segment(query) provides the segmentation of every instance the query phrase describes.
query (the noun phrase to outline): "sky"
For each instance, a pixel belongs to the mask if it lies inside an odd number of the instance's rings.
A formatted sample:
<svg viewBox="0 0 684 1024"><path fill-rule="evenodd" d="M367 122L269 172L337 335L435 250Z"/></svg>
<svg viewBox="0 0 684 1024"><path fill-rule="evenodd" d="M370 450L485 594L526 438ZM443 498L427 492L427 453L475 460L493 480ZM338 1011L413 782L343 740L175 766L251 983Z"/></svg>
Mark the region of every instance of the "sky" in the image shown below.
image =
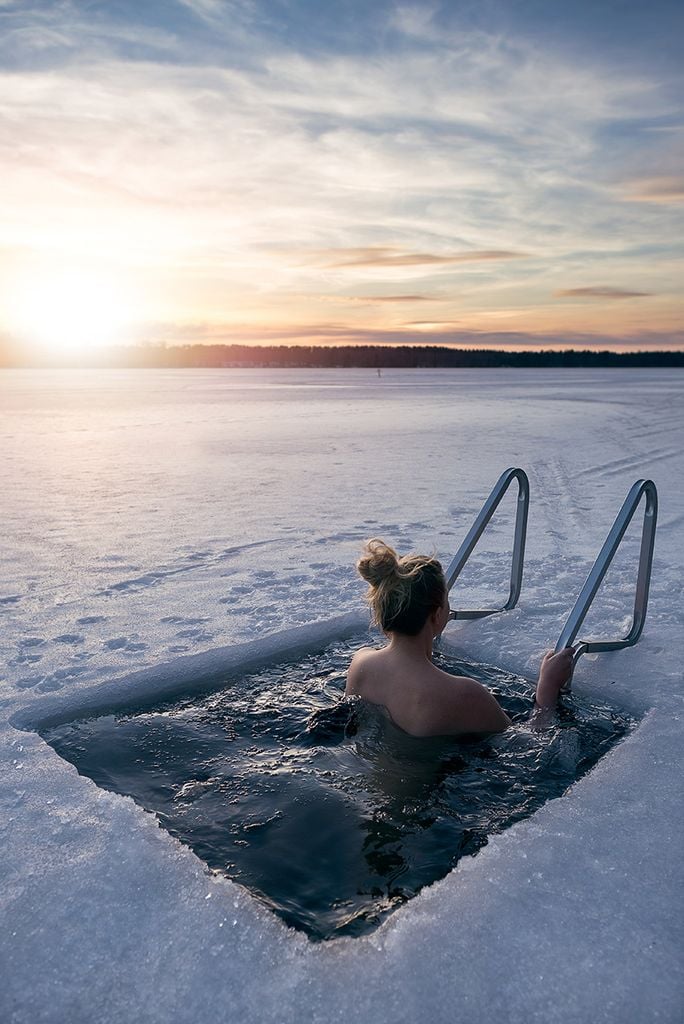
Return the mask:
<svg viewBox="0 0 684 1024"><path fill-rule="evenodd" d="M362 0L55 0L0 0L0 342L65 350L117 343L429 343L476 347L684 348L682 293L684 254L683 80L684 4L671 2L501 0L400 3Z"/></svg>

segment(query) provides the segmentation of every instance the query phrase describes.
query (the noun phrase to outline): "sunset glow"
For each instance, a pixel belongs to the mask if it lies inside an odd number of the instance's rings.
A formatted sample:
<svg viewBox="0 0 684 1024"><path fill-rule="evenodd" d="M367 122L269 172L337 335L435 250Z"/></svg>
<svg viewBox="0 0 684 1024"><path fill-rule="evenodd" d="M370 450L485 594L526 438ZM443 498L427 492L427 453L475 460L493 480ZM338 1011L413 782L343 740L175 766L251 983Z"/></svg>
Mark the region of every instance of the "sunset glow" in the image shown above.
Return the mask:
<svg viewBox="0 0 684 1024"><path fill-rule="evenodd" d="M153 3L28 5L8 0L0 5L0 170L4 187L0 196L0 344L44 344L55 352L116 343L430 343L463 346L681 348L683 251L682 72L677 40L682 9L664 0L652 5L578 5L488 4L445 3L314 5L297 2L240 4L203 0ZM117 272L87 275L104 260L113 261ZM134 281L135 301L125 293Z"/></svg>
<svg viewBox="0 0 684 1024"><path fill-rule="evenodd" d="M16 333L28 343L55 353L71 354L102 347L126 340L127 332L135 321L136 311L131 294L114 278L97 272L80 270L66 270L55 268L28 275L17 284L8 303L7 314L9 322Z"/></svg>

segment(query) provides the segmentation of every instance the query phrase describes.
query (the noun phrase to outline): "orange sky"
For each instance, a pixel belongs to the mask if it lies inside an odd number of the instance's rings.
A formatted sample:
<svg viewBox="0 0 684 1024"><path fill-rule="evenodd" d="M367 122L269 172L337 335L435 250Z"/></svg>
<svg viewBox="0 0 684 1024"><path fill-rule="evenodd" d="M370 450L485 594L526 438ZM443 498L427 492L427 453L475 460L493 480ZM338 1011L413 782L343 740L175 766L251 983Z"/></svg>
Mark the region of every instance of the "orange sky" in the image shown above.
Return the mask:
<svg viewBox="0 0 684 1024"><path fill-rule="evenodd" d="M560 32L526 14L529 5L500 6L500 20L484 28L466 4L365 5L331 34L332 9L290 4L291 32L260 18L218 2L146 4L145 21L134 4L104 5L98 20L79 2L27 12L24 4L0 3L1 53L0 340L71 353L116 342L397 343L663 348L682 347L682 285L681 74L665 43L667 16L653 39L637 26L612 49L597 14L581 13Z"/></svg>

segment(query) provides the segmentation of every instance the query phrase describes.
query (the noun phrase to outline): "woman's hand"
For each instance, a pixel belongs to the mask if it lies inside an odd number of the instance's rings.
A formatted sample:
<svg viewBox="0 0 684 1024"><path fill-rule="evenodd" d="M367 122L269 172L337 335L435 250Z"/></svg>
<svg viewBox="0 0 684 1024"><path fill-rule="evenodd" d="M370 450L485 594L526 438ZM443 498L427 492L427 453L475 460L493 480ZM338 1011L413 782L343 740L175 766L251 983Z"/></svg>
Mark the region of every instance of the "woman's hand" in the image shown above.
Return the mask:
<svg viewBox="0 0 684 1024"><path fill-rule="evenodd" d="M554 706L561 690L570 679L572 675L573 665L573 647L568 647L556 653L550 651L546 653L542 659L536 693L536 703L542 707Z"/></svg>

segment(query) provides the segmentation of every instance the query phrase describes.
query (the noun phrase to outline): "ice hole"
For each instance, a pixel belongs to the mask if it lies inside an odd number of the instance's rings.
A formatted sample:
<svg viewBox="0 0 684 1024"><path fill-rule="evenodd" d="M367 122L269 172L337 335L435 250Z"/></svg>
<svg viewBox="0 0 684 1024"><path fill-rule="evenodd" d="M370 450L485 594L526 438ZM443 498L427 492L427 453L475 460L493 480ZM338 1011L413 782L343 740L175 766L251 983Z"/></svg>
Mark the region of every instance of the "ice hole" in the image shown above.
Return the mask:
<svg viewBox="0 0 684 1024"><path fill-rule="evenodd" d="M534 691L530 681L491 666L436 656L449 671L476 677L490 687L515 723L506 733L482 739L413 739L396 728L375 708L342 698L346 671L352 652L369 641L366 635L332 641L320 652L272 663L226 680L223 689L172 697L153 706L132 705L114 712L39 727L40 734L60 755L103 788L129 796L156 816L169 832L191 848L210 868L242 885L290 925L318 940L367 933L424 887L447 874L462 856L476 854L490 835L531 814L548 800L560 796L633 727L636 719L607 704L566 696L553 723L539 732L529 727Z"/></svg>

